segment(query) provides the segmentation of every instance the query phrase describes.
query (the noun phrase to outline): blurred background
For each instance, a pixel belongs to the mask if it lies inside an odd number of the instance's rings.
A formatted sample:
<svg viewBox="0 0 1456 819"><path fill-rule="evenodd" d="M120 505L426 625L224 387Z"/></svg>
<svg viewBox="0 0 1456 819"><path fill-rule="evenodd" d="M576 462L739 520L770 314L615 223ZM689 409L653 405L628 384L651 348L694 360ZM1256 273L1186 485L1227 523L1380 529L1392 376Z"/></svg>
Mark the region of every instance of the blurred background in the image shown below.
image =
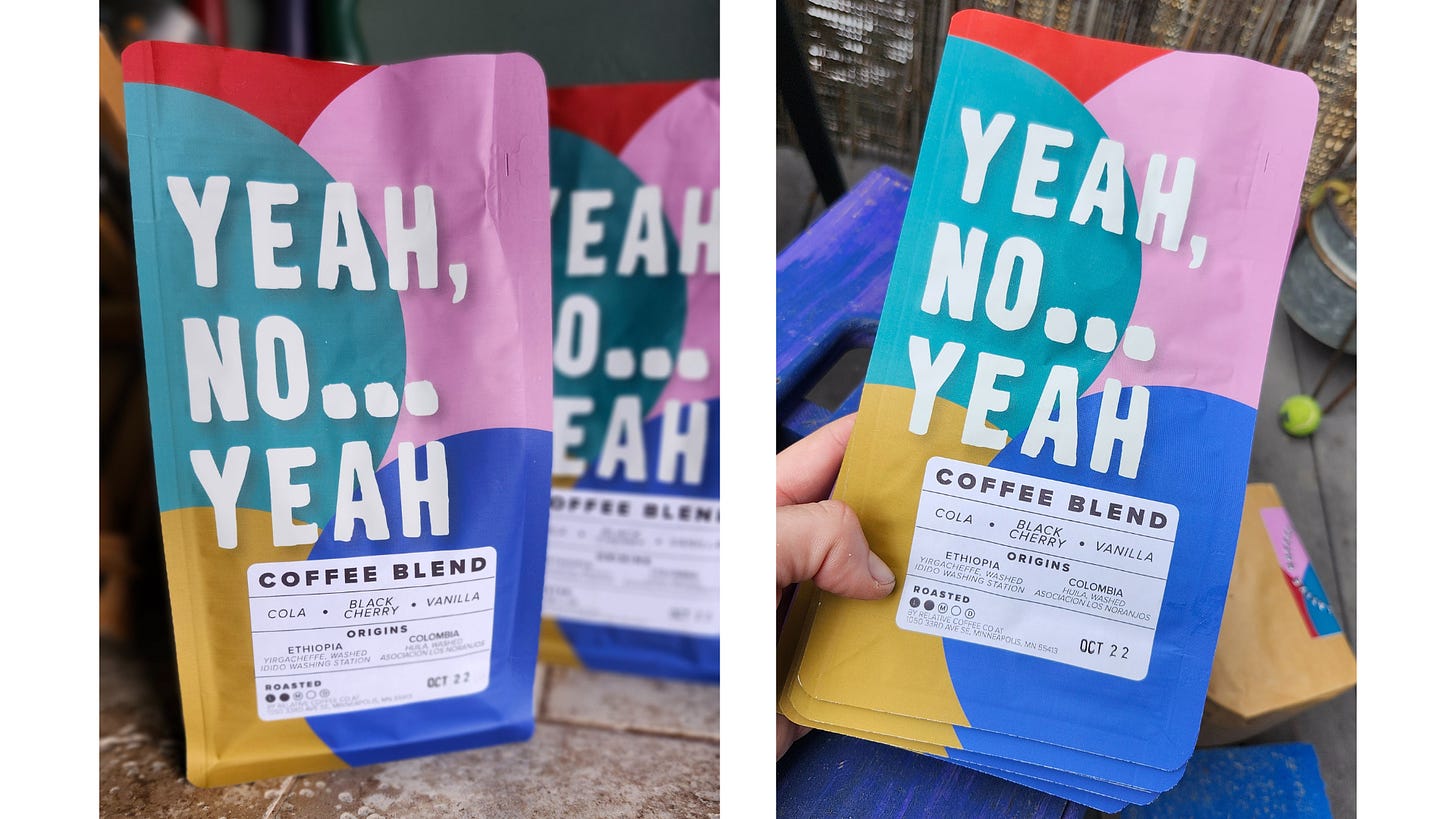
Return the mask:
<svg viewBox="0 0 1456 819"><path fill-rule="evenodd" d="M453 53L527 52L541 63L551 85L687 79L717 77L719 68L718 38L700 33L718 31L718 0L639 0L627 10L611 4L548 0L520 3L497 0L431 0L425 4L367 0L104 0L100 5L102 26L119 49L136 38L197 42L315 58L379 64Z"/></svg>
<svg viewBox="0 0 1456 819"><path fill-rule="evenodd" d="M1004 14L1076 34L1162 48L1237 55L1308 74L1321 92L1319 120L1307 176L1306 195L1328 176L1354 159L1356 139L1356 0L1090 0L985 0L981 2L922 0L877 3L872 0L781 0L797 33L799 47L811 76L824 126L841 157L871 160L913 170L950 17L958 10L973 8ZM799 145L799 139L781 99L777 123L778 144Z"/></svg>

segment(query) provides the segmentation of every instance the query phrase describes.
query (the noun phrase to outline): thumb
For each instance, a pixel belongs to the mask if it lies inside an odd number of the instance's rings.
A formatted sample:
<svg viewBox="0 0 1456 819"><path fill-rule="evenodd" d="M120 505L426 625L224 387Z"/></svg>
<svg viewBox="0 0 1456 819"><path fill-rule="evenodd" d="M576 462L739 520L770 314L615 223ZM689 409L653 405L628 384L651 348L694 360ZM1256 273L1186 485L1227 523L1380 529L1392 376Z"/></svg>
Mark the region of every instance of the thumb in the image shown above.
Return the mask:
<svg viewBox="0 0 1456 819"><path fill-rule="evenodd" d="M870 549L855 513L840 500L827 500L814 503L784 506L777 509L778 592L794 583L811 579L821 590L857 599L879 599L889 594L895 587L895 576L888 566Z"/></svg>

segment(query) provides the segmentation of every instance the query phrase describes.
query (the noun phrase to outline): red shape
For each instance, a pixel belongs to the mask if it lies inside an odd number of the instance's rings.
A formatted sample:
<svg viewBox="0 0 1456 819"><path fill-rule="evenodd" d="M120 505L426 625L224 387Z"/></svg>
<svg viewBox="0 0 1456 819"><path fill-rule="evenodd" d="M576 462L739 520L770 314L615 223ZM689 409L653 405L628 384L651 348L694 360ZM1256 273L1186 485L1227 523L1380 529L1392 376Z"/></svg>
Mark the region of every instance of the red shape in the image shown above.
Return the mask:
<svg viewBox="0 0 1456 819"><path fill-rule="evenodd" d="M1308 602L1302 588L1288 575L1284 573L1284 579L1295 600L1296 607L1305 625L1310 637L1319 637L1320 635L1309 612Z"/></svg>
<svg viewBox="0 0 1456 819"><path fill-rule="evenodd" d="M670 100L697 81L585 85L548 89L548 118L551 126L569 131L595 143L616 156L647 120Z"/></svg>
<svg viewBox="0 0 1456 819"><path fill-rule="evenodd" d="M1130 44L1070 34L1015 18L977 10L966 10L956 13L951 19L949 34L993 47L1035 66L1061 84L1080 101L1084 102L1131 70L1171 50Z"/></svg>
<svg viewBox="0 0 1456 819"><path fill-rule="evenodd" d="M269 125L297 144L323 109L347 87L375 69L371 67L309 60L229 48L158 41L141 41L126 48L122 55L123 81L152 83L180 88L209 96L241 109Z"/></svg>

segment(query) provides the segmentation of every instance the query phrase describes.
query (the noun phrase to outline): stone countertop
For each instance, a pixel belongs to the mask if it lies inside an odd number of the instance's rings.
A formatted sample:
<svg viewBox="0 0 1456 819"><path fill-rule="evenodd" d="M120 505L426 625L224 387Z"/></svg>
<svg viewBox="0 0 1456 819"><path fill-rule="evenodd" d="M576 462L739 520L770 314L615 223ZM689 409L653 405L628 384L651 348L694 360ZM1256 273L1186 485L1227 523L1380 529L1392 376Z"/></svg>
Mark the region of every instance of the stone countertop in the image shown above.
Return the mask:
<svg viewBox="0 0 1456 819"><path fill-rule="evenodd" d="M102 638L100 656L100 816L291 819L400 819L407 817L567 816L580 817L706 817L719 815L719 687L560 667L538 667L536 693L537 729L528 742L217 788L200 789L185 781L181 730L169 656L150 656L132 644Z"/></svg>

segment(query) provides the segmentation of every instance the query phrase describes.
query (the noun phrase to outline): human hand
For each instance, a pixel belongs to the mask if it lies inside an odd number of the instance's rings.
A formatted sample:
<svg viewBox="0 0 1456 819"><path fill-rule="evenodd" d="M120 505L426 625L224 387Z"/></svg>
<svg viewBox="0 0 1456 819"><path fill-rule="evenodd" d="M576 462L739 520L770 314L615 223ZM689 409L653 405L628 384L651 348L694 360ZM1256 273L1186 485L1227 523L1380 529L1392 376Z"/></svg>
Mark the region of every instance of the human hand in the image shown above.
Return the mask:
<svg viewBox="0 0 1456 819"><path fill-rule="evenodd" d="M855 513L842 501L827 499L839 470L855 415L851 415L826 425L778 454L776 463L777 505L776 520L778 601L789 585L810 579L821 590L853 598L871 600L886 597L895 587L894 573L869 547ZM780 758L792 744L810 729L796 725L780 714L777 718L777 753Z"/></svg>

